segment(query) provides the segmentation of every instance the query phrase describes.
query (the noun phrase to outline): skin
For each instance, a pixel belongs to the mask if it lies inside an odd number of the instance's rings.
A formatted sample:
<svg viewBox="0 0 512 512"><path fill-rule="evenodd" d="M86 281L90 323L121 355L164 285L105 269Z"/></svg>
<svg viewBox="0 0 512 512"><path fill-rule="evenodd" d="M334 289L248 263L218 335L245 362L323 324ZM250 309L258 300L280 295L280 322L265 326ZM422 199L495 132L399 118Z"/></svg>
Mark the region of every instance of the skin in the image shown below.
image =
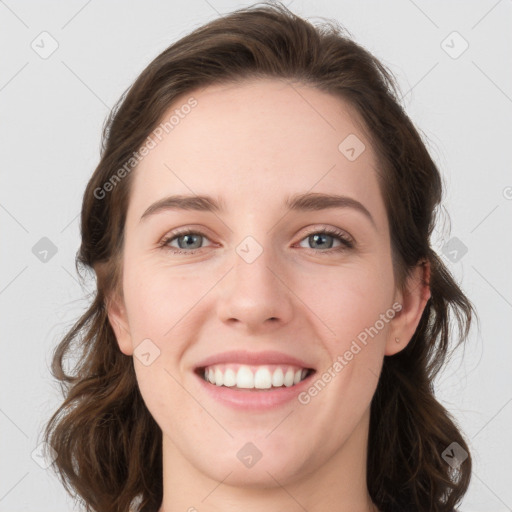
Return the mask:
<svg viewBox="0 0 512 512"><path fill-rule="evenodd" d="M148 367L134 357L134 365L142 397L163 433L164 496L161 511L316 511L363 512L375 510L366 488L366 462L370 406L385 355L392 355L405 347L414 333L431 292L420 280L429 278L429 264L415 268L404 292L397 288L393 274L388 219L376 177L377 159L357 112L339 98L307 86L276 80L260 80L200 89L177 100L163 118L193 95L199 103L141 162L135 171L125 229L122 296L113 296L107 310L122 353L131 356L142 341L149 338L161 353ZM374 324L396 301L403 307L321 392L305 406L296 400L264 412L241 412L225 406L205 395L191 370L202 358L227 350L244 349L251 351L278 350L307 360L320 374L346 352L359 333ZM375 226L361 213L351 208L306 212L285 211L283 202L287 195L308 192L339 193L360 201L371 212ZM209 194L224 199L226 213L170 210L139 219L153 202L172 194ZM172 254L187 240L174 238L167 249L157 243L180 227L191 227L205 234L194 239L195 254ZM317 245L308 237L326 227L341 229L356 241L356 247L335 252L342 242L329 236ZM250 265L236 253L237 245L250 234L261 246L264 252ZM355 134L367 147L355 161L349 161L337 148L348 134ZM235 455L249 441L261 451L263 457L249 469Z"/></svg>

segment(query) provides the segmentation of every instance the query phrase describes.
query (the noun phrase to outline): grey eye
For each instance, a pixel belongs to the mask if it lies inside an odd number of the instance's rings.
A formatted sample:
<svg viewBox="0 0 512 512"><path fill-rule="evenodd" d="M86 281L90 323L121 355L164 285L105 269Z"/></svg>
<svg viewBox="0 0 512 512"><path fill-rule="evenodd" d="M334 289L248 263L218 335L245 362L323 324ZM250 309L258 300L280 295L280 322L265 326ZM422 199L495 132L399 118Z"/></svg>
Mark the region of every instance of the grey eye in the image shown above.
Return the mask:
<svg viewBox="0 0 512 512"><path fill-rule="evenodd" d="M176 237L173 239L178 241L178 247L181 249L196 249L200 248L202 244L201 244L203 236L198 234L185 234ZM183 243L181 242L182 238L184 241ZM199 240L199 243L196 241Z"/></svg>

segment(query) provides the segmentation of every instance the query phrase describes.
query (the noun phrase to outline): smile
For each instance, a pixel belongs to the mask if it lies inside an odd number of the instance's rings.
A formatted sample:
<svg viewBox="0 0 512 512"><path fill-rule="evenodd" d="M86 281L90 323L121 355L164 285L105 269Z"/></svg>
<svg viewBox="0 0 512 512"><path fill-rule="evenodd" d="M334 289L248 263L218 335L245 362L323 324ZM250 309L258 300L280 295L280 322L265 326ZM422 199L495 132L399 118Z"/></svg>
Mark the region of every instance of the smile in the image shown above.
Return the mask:
<svg viewBox="0 0 512 512"><path fill-rule="evenodd" d="M221 386L230 387L236 389L245 389L268 390L284 387L291 387L298 384L309 376L315 370L288 365L260 365L254 366L238 364L218 364L198 369L198 373L206 381L217 386Z"/></svg>

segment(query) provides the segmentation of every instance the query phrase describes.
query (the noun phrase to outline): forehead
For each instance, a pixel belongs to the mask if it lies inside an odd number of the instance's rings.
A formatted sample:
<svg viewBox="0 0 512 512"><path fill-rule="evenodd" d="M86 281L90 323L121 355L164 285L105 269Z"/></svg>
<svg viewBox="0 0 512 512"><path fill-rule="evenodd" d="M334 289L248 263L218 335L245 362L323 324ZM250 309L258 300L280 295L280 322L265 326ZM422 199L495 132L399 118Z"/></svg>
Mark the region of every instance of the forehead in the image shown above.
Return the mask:
<svg viewBox="0 0 512 512"><path fill-rule="evenodd" d="M261 210L280 206L283 197L308 191L349 195L366 205L376 220L385 215L376 175L376 157L361 120L354 108L342 99L309 86L278 80L265 79L234 84L209 86L183 95L162 115L162 123L174 116L172 127L161 135L155 146L139 164L135 173L129 209L140 214L152 202L170 194L208 194L225 199L227 210L244 206ZM182 106L196 104L191 108Z"/></svg>

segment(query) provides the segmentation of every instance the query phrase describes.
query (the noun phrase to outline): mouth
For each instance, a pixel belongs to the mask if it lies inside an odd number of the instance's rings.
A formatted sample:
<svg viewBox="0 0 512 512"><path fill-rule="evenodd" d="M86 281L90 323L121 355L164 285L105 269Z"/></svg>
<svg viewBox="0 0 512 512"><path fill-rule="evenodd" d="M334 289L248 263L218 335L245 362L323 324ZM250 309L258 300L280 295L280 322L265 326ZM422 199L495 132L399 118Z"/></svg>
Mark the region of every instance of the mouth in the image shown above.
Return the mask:
<svg viewBox="0 0 512 512"><path fill-rule="evenodd" d="M309 366L307 361L313 360L311 356L302 359L290 354L271 350L255 352L244 350L233 350L214 354L197 363L193 370L198 386L197 390L199 395L215 402L222 407L227 407L237 411L256 412L260 413L276 411L293 403L311 384L316 369Z"/></svg>
<svg viewBox="0 0 512 512"><path fill-rule="evenodd" d="M211 385L223 388L230 388L234 391L247 392L268 392L275 391L281 388L292 388L300 384L311 377L316 371L312 368L307 368L291 365L270 364L264 365L252 365L227 363L198 367L194 371L202 380Z"/></svg>

